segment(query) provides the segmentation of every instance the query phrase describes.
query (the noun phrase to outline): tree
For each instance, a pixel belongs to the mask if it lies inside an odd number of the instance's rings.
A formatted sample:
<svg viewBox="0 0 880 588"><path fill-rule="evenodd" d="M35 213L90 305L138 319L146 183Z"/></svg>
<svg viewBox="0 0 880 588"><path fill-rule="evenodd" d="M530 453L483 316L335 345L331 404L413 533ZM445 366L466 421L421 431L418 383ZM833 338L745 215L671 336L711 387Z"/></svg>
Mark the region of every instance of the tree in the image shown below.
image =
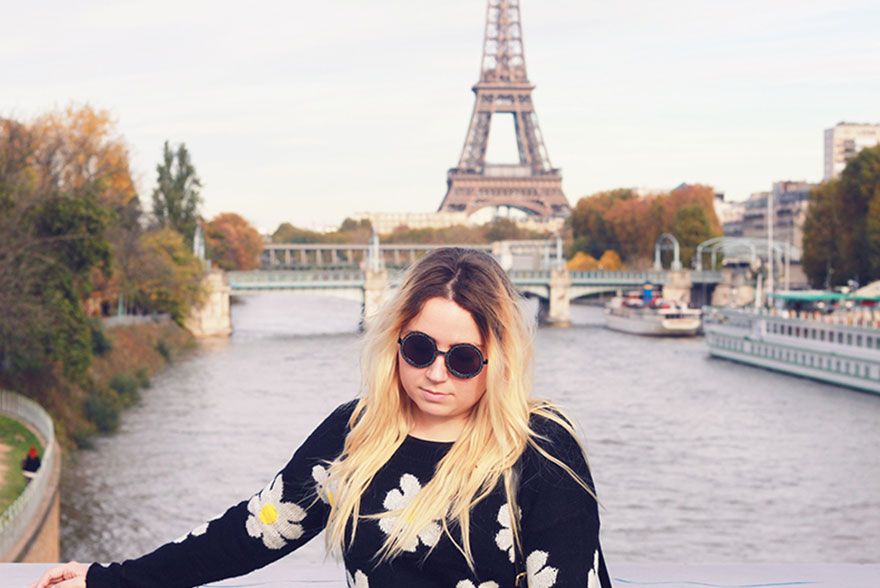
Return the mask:
<svg viewBox="0 0 880 588"><path fill-rule="evenodd" d="M680 255L683 265L688 264L695 256L697 245L717 235L713 230L704 208L698 204L691 204L678 209L675 214L671 233L678 239L680 247Z"/></svg>
<svg viewBox="0 0 880 588"><path fill-rule="evenodd" d="M849 161L842 173L838 185L839 218L846 220L846 230L839 232L839 246L842 277L846 279L852 278L863 281L880 278L880 267L873 265L871 259L880 242L869 238L868 221L872 201L880 195L880 145L872 148L863 149L857 156Z"/></svg>
<svg viewBox="0 0 880 588"><path fill-rule="evenodd" d="M612 228L606 220L606 215L616 201L627 200L636 198L633 192L627 189L620 189L607 192L602 192L580 199L573 210L569 221L571 226L574 240L572 247L573 251L583 251L595 258L599 257L607 249L620 250L620 243Z"/></svg>
<svg viewBox="0 0 880 588"><path fill-rule="evenodd" d="M30 124L4 119L0 121L0 241L4 245L0 250L0 370L12 378L28 373L41 377L57 371L74 380L82 378L91 361L91 330L82 302L90 291L92 277L110 273L111 254L105 231L112 213L102 202L118 202L111 196L123 194L110 189L113 174L123 173L100 165L106 127L99 126L95 134L82 134L81 124L68 134L64 133L64 115L45 116ZM94 112L88 109L83 119L92 121ZM68 109L66 117L78 112Z"/></svg>
<svg viewBox="0 0 880 588"><path fill-rule="evenodd" d="M263 247L263 240L258 231L239 215L234 213L221 213L205 225L206 242L211 260L224 270L249 270L259 267L260 263L259 256Z"/></svg>
<svg viewBox="0 0 880 588"><path fill-rule="evenodd" d="M841 262L838 244L841 227L837 207L838 180L831 180L811 191L806 219L803 227L802 252L802 267L812 287L830 289L832 285L839 283L838 275L843 276L840 272Z"/></svg>
<svg viewBox="0 0 880 588"><path fill-rule="evenodd" d="M610 271L617 271L621 269L622 264L620 256L615 251L607 250L603 254L597 263L597 268L601 270Z"/></svg>
<svg viewBox="0 0 880 588"><path fill-rule="evenodd" d="M200 284L203 271L203 265L185 242L181 234L169 228L144 233L141 238L141 254L135 278L139 286L137 302L142 306L171 314L175 321L182 324L190 309L201 301L203 295Z"/></svg>
<svg viewBox="0 0 880 588"><path fill-rule="evenodd" d="M880 146L864 149L855 157L848 162L839 179L827 182L812 192L803 234L803 266L811 284L817 287L843 285L853 278L863 283L880 278Z"/></svg>
<svg viewBox="0 0 880 588"><path fill-rule="evenodd" d="M191 161L189 152L182 142L173 152L167 140L164 144L162 161L157 167L157 186L152 193L153 212L157 225L161 228L170 228L180 233L188 245L192 246L195 230L199 220L200 194L201 182Z"/></svg>
<svg viewBox="0 0 880 588"><path fill-rule="evenodd" d="M297 228L287 221L280 224L276 231L271 235L271 243L311 243L322 242L320 234L315 232Z"/></svg>

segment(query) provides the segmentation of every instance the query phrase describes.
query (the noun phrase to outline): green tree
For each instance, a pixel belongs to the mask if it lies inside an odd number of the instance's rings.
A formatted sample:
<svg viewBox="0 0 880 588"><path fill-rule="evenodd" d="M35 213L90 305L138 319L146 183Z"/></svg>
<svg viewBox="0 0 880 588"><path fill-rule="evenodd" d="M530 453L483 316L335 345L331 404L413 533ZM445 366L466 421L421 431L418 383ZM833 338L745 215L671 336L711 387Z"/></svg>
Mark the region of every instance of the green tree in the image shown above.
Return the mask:
<svg viewBox="0 0 880 588"><path fill-rule="evenodd" d="M880 243L869 240L868 225L869 212L872 200L876 198L880 189L880 145L872 148L863 149L857 156L848 162L840 177L838 197L840 219L846 219L846 230L839 233L839 244L842 278L864 281L880 278L880 269L871 262L872 253Z"/></svg>
<svg viewBox="0 0 880 588"><path fill-rule="evenodd" d="M823 184L811 192L807 214L803 229L802 252L802 267L811 285L816 288L828 288L842 281L837 276L842 278L839 247L840 219L837 207L838 180L832 180Z"/></svg>
<svg viewBox="0 0 880 588"><path fill-rule="evenodd" d="M828 182L812 192L803 237L803 266L811 284L817 287L843 285L853 278L863 283L880 279L880 145L860 151L857 156L850 160L838 180Z"/></svg>
<svg viewBox="0 0 880 588"><path fill-rule="evenodd" d="M182 324L190 309L201 301L202 293L200 282L203 272L202 264L185 243L181 234L169 228L144 233L141 237L141 249L142 253L135 278L138 284L138 301L142 306L171 314L175 321Z"/></svg>
<svg viewBox="0 0 880 588"><path fill-rule="evenodd" d="M108 177L102 174L99 166L93 167L93 176L58 171L76 168L71 162L89 160L90 145L78 150L79 141L67 141L57 125L51 134L42 133L41 119L30 124L0 119L0 283L0 379L14 380L21 376L42 378L58 373L74 380L82 378L91 361L91 329L81 300L90 292L92 278L109 272L111 260L110 246L104 234L111 212L99 202L108 192Z"/></svg>
<svg viewBox="0 0 880 588"><path fill-rule="evenodd" d="M678 209L675 213L673 222L672 233L679 241L682 265L686 267L694 257L698 245L704 241L716 235L704 208L698 204L692 204Z"/></svg>
<svg viewBox="0 0 880 588"><path fill-rule="evenodd" d="M152 193L153 212L157 225L161 228L170 228L182 234L186 243L191 247L199 217L199 208L202 200L200 194L201 182L191 161L189 152L182 142L173 152L167 140L164 144L162 161L157 167L157 186Z"/></svg>
<svg viewBox="0 0 880 588"><path fill-rule="evenodd" d="M280 244L283 243L316 243L323 242L320 234L312 231L298 228L287 222L280 224L271 237L271 242Z"/></svg>

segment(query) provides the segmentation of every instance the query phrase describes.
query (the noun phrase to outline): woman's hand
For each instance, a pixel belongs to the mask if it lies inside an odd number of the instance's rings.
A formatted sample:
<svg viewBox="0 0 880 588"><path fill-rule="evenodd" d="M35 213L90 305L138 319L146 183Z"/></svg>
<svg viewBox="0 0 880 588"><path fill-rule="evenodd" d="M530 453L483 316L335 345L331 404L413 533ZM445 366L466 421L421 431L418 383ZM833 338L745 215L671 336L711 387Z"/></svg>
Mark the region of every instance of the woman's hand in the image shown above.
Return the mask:
<svg viewBox="0 0 880 588"><path fill-rule="evenodd" d="M74 562L69 563L53 568L48 571L36 582L30 585L29 588L86 588L86 574L90 565Z"/></svg>

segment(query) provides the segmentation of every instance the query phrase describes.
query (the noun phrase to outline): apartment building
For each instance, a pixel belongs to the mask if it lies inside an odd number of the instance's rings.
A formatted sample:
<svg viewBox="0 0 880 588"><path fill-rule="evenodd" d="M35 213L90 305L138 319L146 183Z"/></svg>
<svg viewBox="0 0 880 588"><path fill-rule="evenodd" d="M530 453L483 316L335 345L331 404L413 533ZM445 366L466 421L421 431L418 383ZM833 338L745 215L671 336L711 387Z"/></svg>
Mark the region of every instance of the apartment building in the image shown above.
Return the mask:
<svg viewBox="0 0 880 588"><path fill-rule="evenodd" d="M845 167L848 160L856 156L862 149L880 144L880 124L863 124L840 122L835 127L824 130L824 174L823 179L827 180L838 177Z"/></svg>

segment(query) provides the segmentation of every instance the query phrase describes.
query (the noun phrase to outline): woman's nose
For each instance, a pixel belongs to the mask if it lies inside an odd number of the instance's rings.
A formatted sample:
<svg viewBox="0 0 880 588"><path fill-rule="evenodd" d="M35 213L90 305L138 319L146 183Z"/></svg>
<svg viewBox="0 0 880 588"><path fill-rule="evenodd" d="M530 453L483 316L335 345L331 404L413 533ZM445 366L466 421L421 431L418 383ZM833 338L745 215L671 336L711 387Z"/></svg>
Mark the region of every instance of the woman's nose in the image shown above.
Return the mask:
<svg viewBox="0 0 880 588"><path fill-rule="evenodd" d="M445 356L438 353L437 356L432 364L427 367L427 377L431 380L437 382L445 381L448 377L447 369L445 363Z"/></svg>

